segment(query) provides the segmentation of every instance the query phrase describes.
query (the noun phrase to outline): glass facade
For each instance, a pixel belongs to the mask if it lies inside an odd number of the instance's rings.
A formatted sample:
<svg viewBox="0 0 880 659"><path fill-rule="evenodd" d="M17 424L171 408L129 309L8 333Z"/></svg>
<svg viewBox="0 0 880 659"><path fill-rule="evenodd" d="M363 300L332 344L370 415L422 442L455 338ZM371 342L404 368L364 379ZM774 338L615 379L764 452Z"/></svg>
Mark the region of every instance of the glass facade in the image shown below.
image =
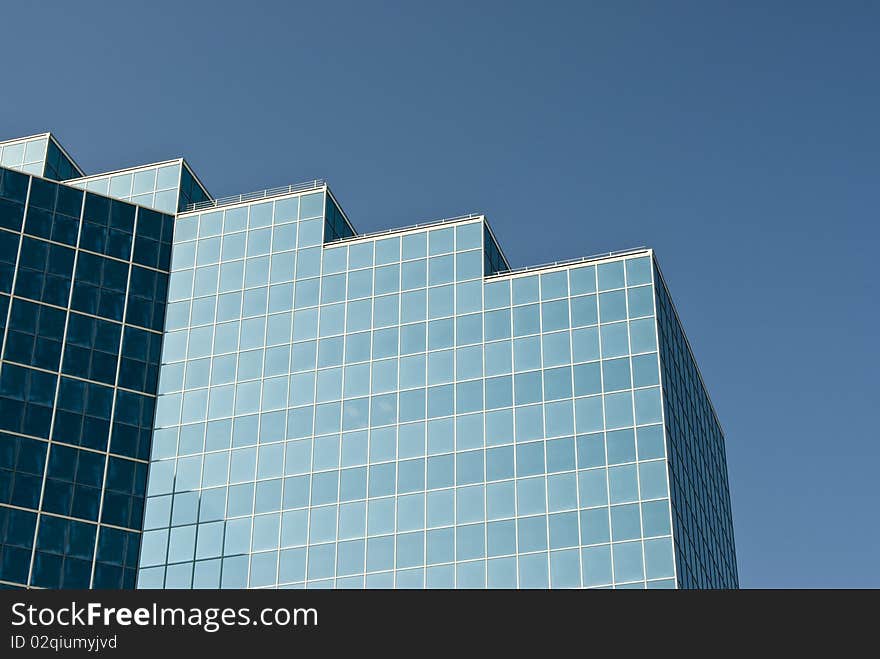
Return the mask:
<svg viewBox="0 0 880 659"><path fill-rule="evenodd" d="M0 166L13 169L58 181L62 181L83 175L83 173L50 133L39 135L0 142Z"/></svg>
<svg viewBox="0 0 880 659"><path fill-rule="evenodd" d="M353 238L322 247L322 195L310 194L178 217L139 583L141 587L675 587L651 252L571 267L488 277L487 228L482 217L367 239Z"/></svg>
<svg viewBox="0 0 880 659"><path fill-rule="evenodd" d="M726 588L738 586L722 433L651 249L643 249L513 272L484 216L478 215L359 237L326 185L273 190L217 202L201 212L187 209L210 197L182 160L76 179L65 186L7 169L0 170L0 584L11 587L270 588Z"/></svg>
<svg viewBox="0 0 880 659"><path fill-rule="evenodd" d="M324 242L327 243L346 238L353 237L355 232L344 213L328 190L325 198L324 227Z"/></svg>
<svg viewBox="0 0 880 659"><path fill-rule="evenodd" d="M682 327L659 269L655 264L655 280L657 284L657 307L659 342L663 374L665 414L674 532L679 583L682 588L737 588L738 581L728 484L724 435L706 391Z"/></svg>
<svg viewBox="0 0 880 659"><path fill-rule="evenodd" d="M68 181L69 185L154 209L166 213L175 213L184 209L190 204L209 200L210 196L182 158L177 160L109 173L100 174Z"/></svg>
<svg viewBox="0 0 880 659"><path fill-rule="evenodd" d="M134 588L158 369L174 217L4 168L0 170L0 320L2 331L2 360L0 364L0 585L7 587Z"/></svg>
<svg viewBox="0 0 880 659"><path fill-rule="evenodd" d="M45 168L48 144L48 135L43 135L0 143L0 166L14 169L33 174L42 175Z"/></svg>

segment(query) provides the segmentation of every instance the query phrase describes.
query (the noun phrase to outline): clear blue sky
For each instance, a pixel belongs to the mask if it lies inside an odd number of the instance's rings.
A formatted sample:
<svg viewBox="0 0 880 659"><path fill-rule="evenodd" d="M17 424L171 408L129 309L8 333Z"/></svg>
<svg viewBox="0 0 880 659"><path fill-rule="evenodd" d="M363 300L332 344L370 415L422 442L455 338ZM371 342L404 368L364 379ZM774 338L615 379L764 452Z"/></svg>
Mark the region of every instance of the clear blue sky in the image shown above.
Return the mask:
<svg viewBox="0 0 880 659"><path fill-rule="evenodd" d="M185 155L214 195L228 195L325 176L360 232L475 211L486 212L515 267L642 245L655 247L726 432L741 585L748 587L880 586L878 359L880 312L876 266L880 180L880 5L868 2L584 2L570 3L452 2L310 2L169 2L6 3L2 9L3 93L0 97L0 139L52 129L89 173Z"/></svg>

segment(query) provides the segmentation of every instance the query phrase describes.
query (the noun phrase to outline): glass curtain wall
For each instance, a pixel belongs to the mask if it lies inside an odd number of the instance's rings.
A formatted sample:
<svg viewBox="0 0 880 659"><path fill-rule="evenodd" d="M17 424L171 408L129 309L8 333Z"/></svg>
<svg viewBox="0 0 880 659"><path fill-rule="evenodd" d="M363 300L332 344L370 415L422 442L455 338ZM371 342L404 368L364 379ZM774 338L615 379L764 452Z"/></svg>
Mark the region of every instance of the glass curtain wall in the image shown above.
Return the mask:
<svg viewBox="0 0 880 659"><path fill-rule="evenodd" d="M325 245L324 195L311 193L178 218L139 579L139 587L675 587L650 252L557 270L484 278L487 254L483 219Z"/></svg>
<svg viewBox="0 0 880 659"><path fill-rule="evenodd" d="M2 332L2 360L0 364L0 584L10 587L75 588L133 588L135 580L170 255L173 217L7 169L0 169L0 328Z"/></svg>

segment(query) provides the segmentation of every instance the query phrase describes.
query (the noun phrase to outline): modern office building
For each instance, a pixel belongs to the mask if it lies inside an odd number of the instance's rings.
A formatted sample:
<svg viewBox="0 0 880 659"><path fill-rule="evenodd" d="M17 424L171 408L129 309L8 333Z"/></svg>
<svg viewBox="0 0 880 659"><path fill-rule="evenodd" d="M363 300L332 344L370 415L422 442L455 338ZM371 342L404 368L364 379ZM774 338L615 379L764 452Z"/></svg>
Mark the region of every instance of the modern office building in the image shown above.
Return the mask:
<svg viewBox="0 0 880 659"><path fill-rule="evenodd" d="M0 316L4 325L0 379L0 583L9 587L240 588L453 588L733 588L738 584L723 435L652 250L641 249L512 271L484 216L474 215L359 236L324 181L214 200L182 159L87 177L50 134L0 144Z"/></svg>

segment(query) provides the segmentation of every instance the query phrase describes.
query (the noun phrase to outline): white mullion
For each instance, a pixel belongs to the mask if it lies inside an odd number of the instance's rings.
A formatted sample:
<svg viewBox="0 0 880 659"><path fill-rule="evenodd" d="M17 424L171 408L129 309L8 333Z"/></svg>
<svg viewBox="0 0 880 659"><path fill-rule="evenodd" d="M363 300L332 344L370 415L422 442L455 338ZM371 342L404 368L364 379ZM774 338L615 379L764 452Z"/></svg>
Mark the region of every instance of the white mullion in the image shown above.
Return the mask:
<svg viewBox="0 0 880 659"><path fill-rule="evenodd" d="M565 270L566 291L565 306L568 316L569 349L571 358L569 368L569 382L571 389L571 396L573 423L574 474L576 495L575 510L578 532L576 549L577 553L578 577L579 588L584 588L583 551L583 531L581 519L582 503L580 488L580 468L578 450L577 414L575 402L576 394L574 376L575 366L574 343L574 327L571 304L572 297L570 275L571 269Z"/></svg>
<svg viewBox="0 0 880 659"><path fill-rule="evenodd" d="M635 390L632 357L633 353L630 329L630 322L627 266L628 260L622 260L624 280L623 292L624 296L628 354L626 358L628 363L630 372L629 381L629 391L631 398L631 406L634 448L635 448L635 466L637 490L637 501L640 529L640 536L638 541L641 547L643 575L642 580L643 586L647 588L647 571L646 567L644 522L642 512L642 504L640 466L637 445L637 423L635 399Z"/></svg>
<svg viewBox="0 0 880 659"><path fill-rule="evenodd" d="M314 375L311 410L312 422L310 459L309 476L309 488L307 509L305 555L305 572L303 576L303 588L309 588L309 567L311 555L311 529L312 507L312 496L315 466L316 430L315 426L317 414L317 405L318 357L320 342L320 305L322 288L321 283L320 270L319 272L318 289L317 293L315 351L313 370ZM295 268L298 266L299 254L299 239L302 217L301 202L298 206L296 260ZM295 269L293 274L294 290L298 279ZM323 267L323 248L322 250L321 267Z"/></svg>
<svg viewBox="0 0 880 659"><path fill-rule="evenodd" d="M606 505L609 533L609 555L612 575L609 584L613 589L615 586L614 558L613 551L613 536L611 514L610 477L610 467L608 458L607 435L607 425L605 415L604 353L602 345L603 331L603 325L600 306L600 289L598 281L598 264L592 268L594 272L597 310L597 334L599 355L600 395L602 414L602 437L605 454L605 463L604 467L606 486Z"/></svg>
<svg viewBox="0 0 880 659"><path fill-rule="evenodd" d="M257 431L254 439L255 455L254 490L253 495L251 535L251 550L249 554L249 559L247 584L250 589L250 566L254 551L253 547L255 536L256 512L256 494L259 481L259 476L263 405L263 386L266 380L265 366L269 319L269 290L271 278L272 246L272 237L274 225L274 202L269 202L272 206L272 219L268 228L270 232L270 243L267 255L266 307L262 313L250 318L258 318L262 315L264 319L263 337L261 350L258 403L256 415L257 419ZM248 258L247 247L250 243L250 234L252 230L265 228L251 228L249 219L245 251L244 275L246 279ZM239 330L241 336L244 319L244 297L247 289L245 281L245 287L242 294L242 318ZM276 547L276 575L278 567L278 551ZM221 257L217 264L222 263L222 240L221 243ZM219 264L218 266L218 295L219 293ZM256 286L251 290L258 290L263 286ZM279 535L280 533L280 516L279 518ZM253 258L260 258L259 254ZM216 210L212 212L224 212Z"/></svg>
<svg viewBox="0 0 880 659"><path fill-rule="evenodd" d="M545 525L547 568L547 589L552 589L552 573L550 565L551 542L550 537L550 521L549 476L547 458L547 424L544 391L544 377L545 369L543 343L544 334L543 319L542 283L539 275L535 275L538 288L537 308L539 325L538 334L540 361L541 385L541 399L542 437L544 465L543 473L545 496Z"/></svg>
<svg viewBox="0 0 880 659"><path fill-rule="evenodd" d="M282 465L281 474L281 500L278 511L279 516L276 566L275 575L275 589L279 589L280 579L280 569L282 548L282 537L284 514L284 494L287 476L286 471L287 423L291 390L290 380L292 375L291 371L293 310L293 299L295 283L291 282L291 308L285 311L291 318L291 327L288 333L286 344L288 348L287 365L285 377L286 383L286 395L282 411L284 415L284 433L280 441L282 449L281 461ZM269 275L269 293L267 293L267 326L266 331L268 337L268 318L269 312L268 307L269 303L268 298L272 289L271 274L271 268L275 258L274 241L276 224L273 210L272 235L270 246ZM295 251L290 251L290 257L294 259L294 270L295 268ZM298 230L298 221L294 220L291 224ZM279 254L287 254L287 252L279 252ZM285 282L280 282L281 286Z"/></svg>

